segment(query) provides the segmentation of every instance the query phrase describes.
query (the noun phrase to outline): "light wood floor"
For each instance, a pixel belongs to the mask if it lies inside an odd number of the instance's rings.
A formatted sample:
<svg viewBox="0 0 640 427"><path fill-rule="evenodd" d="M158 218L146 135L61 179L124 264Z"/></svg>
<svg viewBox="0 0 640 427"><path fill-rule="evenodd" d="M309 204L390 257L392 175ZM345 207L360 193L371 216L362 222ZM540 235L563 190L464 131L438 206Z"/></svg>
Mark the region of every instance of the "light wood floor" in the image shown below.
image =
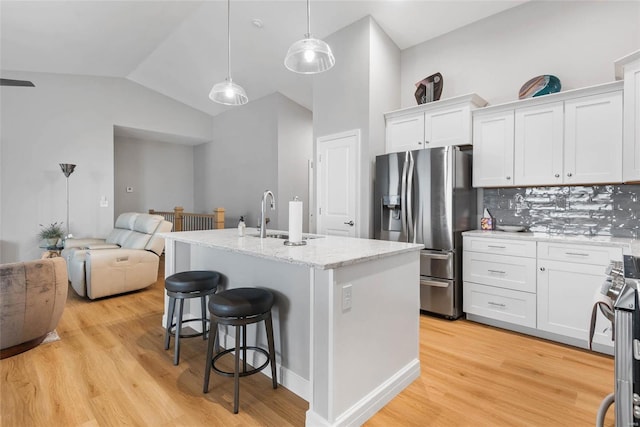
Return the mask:
<svg viewBox="0 0 640 427"><path fill-rule="evenodd" d="M157 283L143 291L95 301L81 299L70 289L66 309L57 330L62 339L1 361L0 425L5 426L251 426L303 426L308 403L282 387L272 391L267 376L256 375L241 379L240 414L232 415L233 380L212 374L211 392L201 393L206 343L198 338L184 340L179 366L172 366L172 352L163 350L161 319L163 308L163 281ZM368 427L413 426L593 426L600 400L613 390L613 358L461 320L452 322L421 315L421 377L366 423ZM607 426L614 426L612 408L607 418Z"/></svg>

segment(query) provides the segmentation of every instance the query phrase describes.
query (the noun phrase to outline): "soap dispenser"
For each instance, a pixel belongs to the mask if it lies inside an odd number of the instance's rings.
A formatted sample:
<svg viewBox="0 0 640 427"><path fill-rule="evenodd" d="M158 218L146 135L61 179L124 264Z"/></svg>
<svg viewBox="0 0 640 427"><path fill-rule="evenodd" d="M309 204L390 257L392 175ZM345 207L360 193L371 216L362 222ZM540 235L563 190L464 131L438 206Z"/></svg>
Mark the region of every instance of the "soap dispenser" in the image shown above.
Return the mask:
<svg viewBox="0 0 640 427"><path fill-rule="evenodd" d="M245 234L245 230L246 226L243 215L242 217L241 215L238 225L238 235L240 236L244 236Z"/></svg>

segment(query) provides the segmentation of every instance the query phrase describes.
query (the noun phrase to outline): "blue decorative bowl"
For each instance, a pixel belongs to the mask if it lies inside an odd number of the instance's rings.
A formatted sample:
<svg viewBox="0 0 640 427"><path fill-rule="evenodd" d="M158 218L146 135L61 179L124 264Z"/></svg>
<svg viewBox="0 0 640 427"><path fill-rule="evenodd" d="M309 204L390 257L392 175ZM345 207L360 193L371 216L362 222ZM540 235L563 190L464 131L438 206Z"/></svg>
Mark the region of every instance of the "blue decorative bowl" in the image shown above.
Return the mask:
<svg viewBox="0 0 640 427"><path fill-rule="evenodd" d="M561 84L559 78L553 75L540 75L529 80L520 88L519 95L519 99L525 99L558 92L561 90Z"/></svg>

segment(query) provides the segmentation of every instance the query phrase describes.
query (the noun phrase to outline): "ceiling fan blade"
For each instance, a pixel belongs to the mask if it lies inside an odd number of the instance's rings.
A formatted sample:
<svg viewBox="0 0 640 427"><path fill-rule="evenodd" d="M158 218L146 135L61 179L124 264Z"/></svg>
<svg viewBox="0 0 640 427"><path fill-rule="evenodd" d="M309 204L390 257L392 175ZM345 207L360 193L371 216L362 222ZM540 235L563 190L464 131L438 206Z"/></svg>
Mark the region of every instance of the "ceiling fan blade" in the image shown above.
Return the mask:
<svg viewBox="0 0 640 427"><path fill-rule="evenodd" d="M21 80L14 80L10 79L0 78L0 86L10 86L31 87L35 87L35 86L31 81Z"/></svg>

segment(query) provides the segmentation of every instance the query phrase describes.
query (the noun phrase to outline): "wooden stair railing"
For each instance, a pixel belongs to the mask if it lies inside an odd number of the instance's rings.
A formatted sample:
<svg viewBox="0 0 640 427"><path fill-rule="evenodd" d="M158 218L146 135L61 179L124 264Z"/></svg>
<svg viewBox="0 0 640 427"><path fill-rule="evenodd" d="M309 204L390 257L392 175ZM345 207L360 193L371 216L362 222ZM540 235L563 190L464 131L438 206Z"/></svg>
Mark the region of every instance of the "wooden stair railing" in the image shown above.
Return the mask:
<svg viewBox="0 0 640 427"><path fill-rule="evenodd" d="M165 212L149 209L149 214L161 215L168 221L173 222L173 227L172 231L188 231L201 230L220 229L224 228L224 224L225 208L215 208L212 214L185 213L183 207L177 205L172 212L170 211Z"/></svg>

